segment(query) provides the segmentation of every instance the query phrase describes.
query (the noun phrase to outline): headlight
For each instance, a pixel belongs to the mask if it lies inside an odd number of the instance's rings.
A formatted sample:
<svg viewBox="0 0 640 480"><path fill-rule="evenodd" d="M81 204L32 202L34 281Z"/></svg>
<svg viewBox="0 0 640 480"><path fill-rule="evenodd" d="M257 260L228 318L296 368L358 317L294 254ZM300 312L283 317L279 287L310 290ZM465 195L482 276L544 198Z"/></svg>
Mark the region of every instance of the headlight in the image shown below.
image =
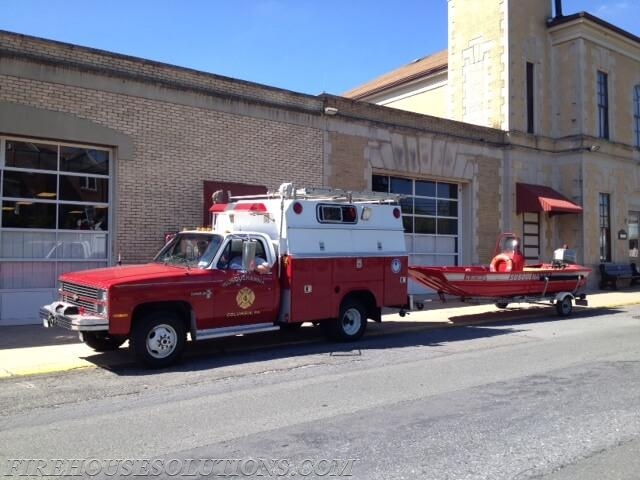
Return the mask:
<svg viewBox="0 0 640 480"><path fill-rule="evenodd" d="M101 302L105 302L102 304L98 304L96 310L99 315L102 315L107 316L108 312L108 305L107 307L108 299L108 291L106 290L100 290L98 293L98 300Z"/></svg>

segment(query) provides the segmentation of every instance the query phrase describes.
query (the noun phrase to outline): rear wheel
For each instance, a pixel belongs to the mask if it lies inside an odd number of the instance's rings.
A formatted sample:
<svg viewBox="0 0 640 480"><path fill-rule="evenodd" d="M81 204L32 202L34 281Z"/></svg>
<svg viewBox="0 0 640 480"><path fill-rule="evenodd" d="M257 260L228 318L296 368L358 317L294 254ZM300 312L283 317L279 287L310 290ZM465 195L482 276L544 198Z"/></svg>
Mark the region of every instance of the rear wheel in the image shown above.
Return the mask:
<svg viewBox="0 0 640 480"><path fill-rule="evenodd" d="M115 336L111 336L105 333L89 332L82 332L82 341L92 349L98 352L102 352L116 350L126 341L126 337Z"/></svg>
<svg viewBox="0 0 640 480"><path fill-rule="evenodd" d="M560 300L556 301L556 307L557 313L561 316L567 316L571 314L573 305L571 297L567 295Z"/></svg>
<svg viewBox="0 0 640 480"><path fill-rule="evenodd" d="M340 310L339 316L336 320L332 322L330 333L335 340L346 342L358 340L363 335L367 325L366 309L359 300L351 300L344 303Z"/></svg>
<svg viewBox="0 0 640 480"><path fill-rule="evenodd" d="M508 302L498 302L494 304L496 305L495 306L500 309L506 309L508 305Z"/></svg>
<svg viewBox="0 0 640 480"><path fill-rule="evenodd" d="M186 341L186 330L183 322L174 313L166 312L155 312L146 316L134 325L133 333L131 337L132 347L137 360L152 368L159 368L167 366L176 361L182 355Z"/></svg>

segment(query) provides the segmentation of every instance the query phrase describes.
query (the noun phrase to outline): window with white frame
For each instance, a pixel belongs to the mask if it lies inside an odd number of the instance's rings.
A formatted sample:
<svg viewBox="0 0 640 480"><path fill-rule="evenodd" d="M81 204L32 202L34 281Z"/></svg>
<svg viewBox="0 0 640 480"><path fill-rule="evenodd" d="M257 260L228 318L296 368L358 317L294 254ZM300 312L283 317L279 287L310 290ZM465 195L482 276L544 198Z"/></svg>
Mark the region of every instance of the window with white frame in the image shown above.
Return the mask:
<svg viewBox="0 0 640 480"><path fill-rule="evenodd" d="M55 285L55 279L60 272L106 265L109 218L109 179L111 151L101 148L30 139L0 138L0 201L2 208L0 215L0 260L3 266L0 276L0 289L13 288L47 287Z"/></svg>
<svg viewBox="0 0 640 480"><path fill-rule="evenodd" d="M459 184L438 181L414 179L384 175L372 175L372 189L376 191L401 195L401 202L403 222L407 247L413 263L419 265L457 265L459 256L459 231L460 227L459 218Z"/></svg>

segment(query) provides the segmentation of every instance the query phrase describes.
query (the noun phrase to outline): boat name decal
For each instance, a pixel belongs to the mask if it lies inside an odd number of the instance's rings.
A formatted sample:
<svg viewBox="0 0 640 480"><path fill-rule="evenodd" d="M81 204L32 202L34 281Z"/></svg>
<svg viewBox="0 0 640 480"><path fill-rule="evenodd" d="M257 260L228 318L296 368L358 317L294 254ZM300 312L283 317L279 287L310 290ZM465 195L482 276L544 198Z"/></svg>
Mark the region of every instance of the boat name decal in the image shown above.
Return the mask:
<svg viewBox="0 0 640 480"><path fill-rule="evenodd" d="M509 276L509 280L522 281L533 280L537 280L537 276L533 274L528 272L526 273L521 273L517 272L515 273L511 273Z"/></svg>
<svg viewBox="0 0 640 480"><path fill-rule="evenodd" d="M464 280L480 281L484 281L487 279L487 275L484 273L465 273Z"/></svg>
<svg viewBox="0 0 640 480"><path fill-rule="evenodd" d="M537 274L529 272L513 272L508 274L508 276L502 273L495 273L491 274L483 273L469 272L465 272L464 277L464 281L485 281L489 280L514 281L526 281L537 280L538 278Z"/></svg>

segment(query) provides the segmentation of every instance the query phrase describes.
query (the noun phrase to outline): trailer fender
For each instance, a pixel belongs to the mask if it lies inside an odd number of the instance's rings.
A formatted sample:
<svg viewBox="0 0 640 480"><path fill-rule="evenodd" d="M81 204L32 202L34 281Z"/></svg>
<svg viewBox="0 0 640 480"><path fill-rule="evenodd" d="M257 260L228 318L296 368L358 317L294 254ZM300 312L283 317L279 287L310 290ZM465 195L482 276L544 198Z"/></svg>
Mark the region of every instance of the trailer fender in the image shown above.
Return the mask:
<svg viewBox="0 0 640 480"><path fill-rule="evenodd" d="M569 292L560 292L555 295L554 302L557 312L561 316L567 316L571 314L573 306L573 301L575 298L573 294Z"/></svg>

